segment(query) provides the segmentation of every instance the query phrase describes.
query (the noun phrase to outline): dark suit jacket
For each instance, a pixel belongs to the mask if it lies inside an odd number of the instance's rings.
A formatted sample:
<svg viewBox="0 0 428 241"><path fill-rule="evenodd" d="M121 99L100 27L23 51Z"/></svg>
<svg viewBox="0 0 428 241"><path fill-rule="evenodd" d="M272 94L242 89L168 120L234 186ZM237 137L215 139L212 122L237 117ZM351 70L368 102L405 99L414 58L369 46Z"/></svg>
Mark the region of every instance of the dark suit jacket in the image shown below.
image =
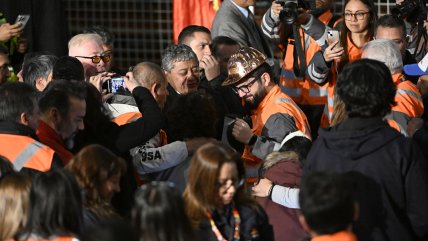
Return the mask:
<svg viewBox="0 0 428 241"><path fill-rule="evenodd" d="M273 53L270 44L266 38L265 38L259 25L254 21L254 27L248 20L232 2L232 0L225 0L222 4L216 15L212 25L211 32L212 37L214 38L218 36L226 36L231 38L235 40L242 46L254 47L259 50L265 54L270 58L273 57Z"/></svg>

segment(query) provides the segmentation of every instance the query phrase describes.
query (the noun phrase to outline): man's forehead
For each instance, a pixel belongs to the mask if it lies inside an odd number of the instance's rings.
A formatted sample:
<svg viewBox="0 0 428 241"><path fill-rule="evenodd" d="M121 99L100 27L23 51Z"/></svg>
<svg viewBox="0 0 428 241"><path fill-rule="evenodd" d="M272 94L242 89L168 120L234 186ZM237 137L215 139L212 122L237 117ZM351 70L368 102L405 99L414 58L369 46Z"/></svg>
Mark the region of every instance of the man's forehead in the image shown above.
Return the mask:
<svg viewBox="0 0 428 241"><path fill-rule="evenodd" d="M78 55L87 56L98 55L104 52L103 46L93 40L89 40L82 42L79 46L75 46L74 52Z"/></svg>
<svg viewBox="0 0 428 241"><path fill-rule="evenodd" d="M198 67L198 62L194 60L185 60L181 61L178 61L174 62L173 66L171 70L178 70L192 68Z"/></svg>

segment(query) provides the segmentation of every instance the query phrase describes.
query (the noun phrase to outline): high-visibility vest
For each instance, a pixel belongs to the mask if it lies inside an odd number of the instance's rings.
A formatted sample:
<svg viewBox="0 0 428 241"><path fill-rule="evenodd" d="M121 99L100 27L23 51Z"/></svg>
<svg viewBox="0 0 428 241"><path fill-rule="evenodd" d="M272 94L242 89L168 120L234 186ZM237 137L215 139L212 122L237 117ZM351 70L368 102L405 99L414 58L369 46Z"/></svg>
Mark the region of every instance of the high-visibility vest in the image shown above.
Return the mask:
<svg viewBox="0 0 428 241"><path fill-rule="evenodd" d="M333 65L328 76L328 94L326 106L325 105L324 111L321 122L321 127L325 127L330 126L333 113L334 109L334 103L335 87L337 79L338 76L336 71L338 67L340 61L336 61ZM361 59L361 55L362 53L361 48L359 48L353 44L348 34L347 43L349 60L349 64L350 63L356 60Z"/></svg>
<svg viewBox="0 0 428 241"><path fill-rule="evenodd" d="M140 112L127 112L122 114L121 114L112 120L114 122L120 126L130 122L134 121L139 118L143 116L142 115Z"/></svg>
<svg viewBox="0 0 428 241"><path fill-rule="evenodd" d="M67 236L61 236L55 237L51 239L42 239L34 238L30 236L30 238L25 240L28 241L76 241L80 240L76 238L75 237ZM9 241L13 241L12 238L11 240L7 240Z"/></svg>
<svg viewBox="0 0 428 241"><path fill-rule="evenodd" d="M412 118L418 117L422 116L424 109L423 100L418 88L410 81L406 80L402 73L398 73L393 75L393 80L397 87L395 97L394 99L396 103L396 105L392 107L391 112L394 119L391 119L387 114L387 121L390 126L406 136L407 136L407 122Z"/></svg>
<svg viewBox="0 0 428 241"><path fill-rule="evenodd" d="M252 130L255 135L260 136L265 125L268 119L273 115L279 113L284 113L289 115L293 117L295 121L296 128L304 133L309 137L311 136L309 125L306 116L303 112L292 99L282 92L280 88L276 85L271 89L260 104L256 110L254 110L251 117L253 126ZM246 145L242 157L244 161L244 165L247 167L255 167L259 165L263 161L251 153L251 146Z"/></svg>
<svg viewBox="0 0 428 241"><path fill-rule="evenodd" d="M16 135L6 134L0 134L0 155L5 157L13 163L15 170L20 171L24 167L33 169L44 172L49 171L51 167L53 157L55 152L49 147L27 136Z"/></svg>
<svg viewBox="0 0 428 241"><path fill-rule="evenodd" d="M296 77L293 70L294 56L294 40L290 39L286 51L283 65L281 69L280 84L282 91L290 97L296 103L302 105L324 105L327 100L328 84L320 85L313 82L305 75L305 77L301 78ZM315 53L320 50L319 44L306 34L304 34L302 29L299 28L302 44L305 50L306 60L308 66ZM326 25L327 25L333 15L329 10L321 15L318 19Z"/></svg>

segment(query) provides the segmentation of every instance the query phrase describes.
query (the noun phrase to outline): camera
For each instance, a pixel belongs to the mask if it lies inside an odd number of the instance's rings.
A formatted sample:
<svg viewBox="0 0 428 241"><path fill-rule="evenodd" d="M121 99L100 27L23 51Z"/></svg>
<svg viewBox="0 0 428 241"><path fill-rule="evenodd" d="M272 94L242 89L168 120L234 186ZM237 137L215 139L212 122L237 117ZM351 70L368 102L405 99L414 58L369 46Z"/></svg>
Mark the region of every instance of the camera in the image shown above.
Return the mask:
<svg viewBox="0 0 428 241"><path fill-rule="evenodd" d="M315 9L315 1L313 0L277 0L276 3L281 4L283 8L280 13L279 16L280 20L284 23L290 25L296 22L298 14L297 11L300 7L306 10L311 10Z"/></svg>
<svg viewBox="0 0 428 241"><path fill-rule="evenodd" d="M124 82L124 78L121 76L117 76L112 78L107 81L107 89L109 93L124 93L129 92Z"/></svg>
<svg viewBox="0 0 428 241"><path fill-rule="evenodd" d="M393 8L391 10L392 15L393 15L399 18L406 18L410 22L415 22L420 19L426 19L427 15L426 4L424 0L405 0L401 5L397 5Z"/></svg>

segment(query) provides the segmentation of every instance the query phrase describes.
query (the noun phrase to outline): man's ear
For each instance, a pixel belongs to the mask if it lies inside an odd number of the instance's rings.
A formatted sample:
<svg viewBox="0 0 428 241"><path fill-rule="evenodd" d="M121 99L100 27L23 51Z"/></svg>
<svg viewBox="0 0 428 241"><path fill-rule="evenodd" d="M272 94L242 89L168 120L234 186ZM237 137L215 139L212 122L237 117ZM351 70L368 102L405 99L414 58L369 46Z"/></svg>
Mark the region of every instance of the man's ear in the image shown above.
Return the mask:
<svg viewBox="0 0 428 241"><path fill-rule="evenodd" d="M41 91L45 90L44 89L47 85L48 81L44 78L42 77L40 77L36 79L35 82L35 86L37 90Z"/></svg>
<svg viewBox="0 0 428 241"><path fill-rule="evenodd" d="M157 96L157 90L158 90L160 85L158 83L154 83L150 88L150 91L152 95L156 98Z"/></svg>
<svg viewBox="0 0 428 241"><path fill-rule="evenodd" d="M265 73L262 74L261 78L264 86L266 87L270 85L271 85L271 81L273 81L273 80L269 74L265 72Z"/></svg>
<svg viewBox="0 0 428 241"><path fill-rule="evenodd" d="M21 120L19 120L21 124L28 126L29 124L29 114L27 112L23 112L22 114L21 112L20 119Z"/></svg>

